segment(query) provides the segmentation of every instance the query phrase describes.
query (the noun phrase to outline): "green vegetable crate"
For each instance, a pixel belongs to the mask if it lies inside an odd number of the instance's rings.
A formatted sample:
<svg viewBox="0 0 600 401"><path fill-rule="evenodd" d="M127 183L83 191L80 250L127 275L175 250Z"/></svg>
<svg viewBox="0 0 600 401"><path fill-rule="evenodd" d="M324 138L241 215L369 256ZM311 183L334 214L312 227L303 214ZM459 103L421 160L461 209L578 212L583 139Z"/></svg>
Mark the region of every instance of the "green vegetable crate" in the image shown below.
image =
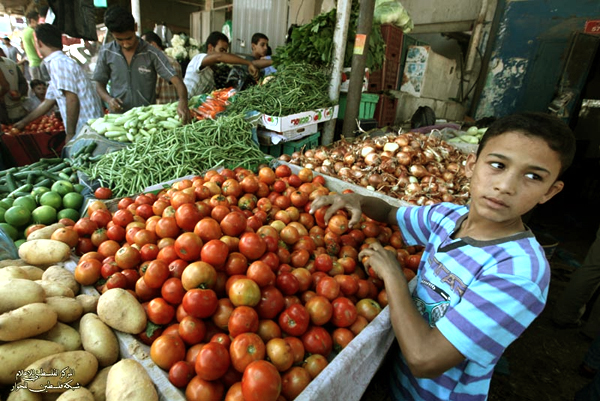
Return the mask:
<svg viewBox="0 0 600 401"><path fill-rule="evenodd" d="M372 119L374 115L376 106L379 99L379 94L365 93L364 91L361 95L361 100L360 104L359 109L358 119ZM338 118L343 118L345 114L345 110L347 101L347 93L340 93L339 106Z"/></svg>
<svg viewBox="0 0 600 401"><path fill-rule="evenodd" d="M319 145L320 131L314 134L302 139L294 141L288 141L284 142L274 145L269 146L260 144L260 148L263 153L270 155L274 157L278 157L284 154L290 155L297 151L302 151L315 148Z"/></svg>

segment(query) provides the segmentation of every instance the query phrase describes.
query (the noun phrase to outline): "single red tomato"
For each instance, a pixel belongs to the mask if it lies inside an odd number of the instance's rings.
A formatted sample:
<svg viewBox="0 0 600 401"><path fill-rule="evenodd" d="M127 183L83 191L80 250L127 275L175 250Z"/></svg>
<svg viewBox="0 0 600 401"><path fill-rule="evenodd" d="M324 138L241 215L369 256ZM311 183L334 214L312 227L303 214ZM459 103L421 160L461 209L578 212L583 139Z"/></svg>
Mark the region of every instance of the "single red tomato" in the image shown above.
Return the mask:
<svg viewBox="0 0 600 401"><path fill-rule="evenodd" d="M94 192L94 196L98 199L111 199L113 195L112 196L112 191L110 188L104 187L98 187Z"/></svg>
<svg viewBox="0 0 600 401"><path fill-rule="evenodd" d="M184 343L179 336L169 335L161 335L151 344L150 354L152 361L161 368L167 371L178 361L184 360L186 351Z"/></svg>
<svg viewBox="0 0 600 401"><path fill-rule="evenodd" d="M355 305L347 298L343 297L339 297L332 301L333 311L333 315L331 321L335 327L347 327L351 325L356 321L357 317L357 311Z"/></svg>
<svg viewBox="0 0 600 401"><path fill-rule="evenodd" d="M237 306L231 313L228 322L228 329L230 336L234 338L243 333L248 332L257 332L258 329L259 319L257 312L252 308L247 306Z"/></svg>
<svg viewBox="0 0 600 401"><path fill-rule="evenodd" d="M244 371L242 382L242 393L245 401L276 401L281 394L282 384L281 376L275 366L269 362L264 360L251 362ZM293 398L287 398L291 400Z"/></svg>
<svg viewBox="0 0 600 401"><path fill-rule="evenodd" d="M148 302L147 311L148 319L153 323L160 325L165 325L171 322L175 316L175 308L162 298L155 298Z"/></svg>
<svg viewBox="0 0 600 401"><path fill-rule="evenodd" d="M312 354L320 354L326 357L331 353L333 345L331 336L327 330L322 327L318 326L311 326L301 337L303 343L306 351Z"/></svg>
<svg viewBox="0 0 600 401"><path fill-rule="evenodd" d="M187 291L184 296L182 302L183 308L188 314L197 318L206 318L212 315L216 310L218 303L217 297L214 291L209 289L199 289L195 288Z"/></svg>
<svg viewBox="0 0 600 401"><path fill-rule="evenodd" d="M257 334L250 332L246 332L237 336L232 340L229 351L230 351L231 362L233 367L239 372L244 372L246 368L251 362L264 359L266 352L265 345L262 339Z"/></svg>
<svg viewBox="0 0 600 401"><path fill-rule="evenodd" d="M281 328L284 332L292 336L296 336L298 337L305 333L309 325L310 317L305 307L300 304L292 304L280 314L278 321Z"/></svg>
<svg viewBox="0 0 600 401"><path fill-rule="evenodd" d="M257 233L244 232L240 238L239 247L239 251L250 260L257 260L265 253L266 249L266 243Z"/></svg>
<svg viewBox="0 0 600 401"><path fill-rule="evenodd" d="M186 361L179 361L173 364L169 370L169 380L173 385L177 387L182 388L186 387L191 380L195 375L194 366L190 363Z"/></svg>
<svg viewBox="0 0 600 401"><path fill-rule="evenodd" d="M202 379L212 381L220 379L227 371L230 365L230 358L229 353L225 346L216 342L209 342L203 346L196 357L195 366L196 374Z"/></svg>
<svg viewBox="0 0 600 401"><path fill-rule="evenodd" d="M207 381L202 379L196 375L192 379L187 386L185 392L186 401L222 401L225 391L223 383L219 381Z"/></svg>

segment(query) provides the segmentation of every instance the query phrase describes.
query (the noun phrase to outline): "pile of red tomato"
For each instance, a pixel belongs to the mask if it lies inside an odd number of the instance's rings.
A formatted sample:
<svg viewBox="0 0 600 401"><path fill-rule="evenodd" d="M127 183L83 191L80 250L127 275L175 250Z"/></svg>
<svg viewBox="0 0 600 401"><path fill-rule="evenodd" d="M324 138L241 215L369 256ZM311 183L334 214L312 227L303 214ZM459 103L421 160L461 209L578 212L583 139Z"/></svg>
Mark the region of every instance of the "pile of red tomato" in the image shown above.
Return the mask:
<svg viewBox="0 0 600 401"><path fill-rule="evenodd" d="M6 125L2 124L2 132L12 135L24 134L47 133L57 133L61 132L65 130L63 122L53 114L49 116L45 115L40 117L26 125L23 130L19 130L11 125Z"/></svg>
<svg viewBox="0 0 600 401"><path fill-rule="evenodd" d="M118 210L111 213L102 201L93 201L88 208L89 215L63 230L77 235L76 251L81 257L75 270L75 277L83 285L96 285L100 291L118 287L130 290L146 309L149 325L139 339L150 346L152 361L169 373L170 382L185 391L187 400L292 400L325 368L332 353L343 349L388 303L381 279L365 274L358 259L360 249L377 240L396 253L408 278L412 278L420 260L420 249L405 246L397 227L389 227L364 217L359 227L350 228L346 211L339 211L326 225L323 218L326 207L312 215L307 213L314 198L329 193L322 176L314 176L311 170L303 169L296 175L284 164L275 168L263 167L256 173L243 169L212 171L191 180L183 180L158 194L143 194L118 200Z"/></svg>

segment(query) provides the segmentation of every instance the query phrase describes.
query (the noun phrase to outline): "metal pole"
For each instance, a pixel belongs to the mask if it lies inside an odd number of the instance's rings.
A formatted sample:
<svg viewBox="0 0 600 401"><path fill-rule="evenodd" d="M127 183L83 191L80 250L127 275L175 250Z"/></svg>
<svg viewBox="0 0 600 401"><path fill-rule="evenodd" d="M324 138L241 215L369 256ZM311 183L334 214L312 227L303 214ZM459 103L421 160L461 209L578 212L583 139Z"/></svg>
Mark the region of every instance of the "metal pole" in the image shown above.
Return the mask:
<svg viewBox="0 0 600 401"><path fill-rule="evenodd" d="M132 14L137 24L137 34L141 36L142 32L141 14L140 7L140 0L131 0L131 4Z"/></svg>
<svg viewBox="0 0 600 401"><path fill-rule="evenodd" d="M349 84L346 107L342 131L342 135L347 138L353 138L357 126L356 119L357 121L360 104L363 80L364 75L369 42L373 19L375 0L361 0L357 31L352 62L351 78Z"/></svg>
<svg viewBox="0 0 600 401"><path fill-rule="evenodd" d="M333 65L332 72L331 81L329 89L329 96L331 100L337 103L339 98L340 89L347 37L348 28L351 12L352 0L338 0L337 4L336 21L336 25L334 33ZM328 145L332 143L336 124L336 119L332 119L324 123L323 137L321 141L323 145Z"/></svg>

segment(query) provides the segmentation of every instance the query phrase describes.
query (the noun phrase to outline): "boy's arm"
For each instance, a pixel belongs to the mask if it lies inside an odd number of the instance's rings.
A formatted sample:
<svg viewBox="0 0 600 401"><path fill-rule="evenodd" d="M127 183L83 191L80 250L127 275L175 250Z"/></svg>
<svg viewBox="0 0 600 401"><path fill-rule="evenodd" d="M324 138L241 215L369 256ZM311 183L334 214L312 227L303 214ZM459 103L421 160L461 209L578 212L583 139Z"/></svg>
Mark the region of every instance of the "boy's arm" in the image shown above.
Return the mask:
<svg viewBox="0 0 600 401"><path fill-rule="evenodd" d="M230 53L225 53L217 52L219 53L208 54L202 59L201 67L211 66L220 62L230 64L239 64L248 66L248 72L256 79L258 78L259 70L253 65L252 61L245 59Z"/></svg>
<svg viewBox="0 0 600 401"><path fill-rule="evenodd" d="M273 64L273 60L271 59L259 59L257 60L253 60L252 63L256 68L261 69L271 66Z"/></svg>
<svg viewBox="0 0 600 401"><path fill-rule="evenodd" d="M27 124L41 116L49 112L56 104L56 100L46 98L44 101L39 104L37 108L32 111L21 120L13 125L13 126L21 131Z"/></svg>
<svg viewBox="0 0 600 401"><path fill-rule="evenodd" d="M311 214L323 206L329 206L324 216L325 223L328 223L329 219L340 209L346 209L350 214L349 226L351 227L357 224L360 220L363 213L370 218L377 221L389 224L397 224L396 217L397 208L378 198L365 196L354 193L352 194L341 194L322 196L313 201L310 211Z"/></svg>
<svg viewBox="0 0 600 401"><path fill-rule="evenodd" d="M444 336L437 328L431 328L418 311L413 301L408 288L408 284L397 260L395 254L384 249L382 245L377 242L371 244L369 248L360 252L359 258L368 257L365 263L365 268L372 267L385 284L392 326L403 355L414 377L434 378L462 362L465 358Z"/></svg>

